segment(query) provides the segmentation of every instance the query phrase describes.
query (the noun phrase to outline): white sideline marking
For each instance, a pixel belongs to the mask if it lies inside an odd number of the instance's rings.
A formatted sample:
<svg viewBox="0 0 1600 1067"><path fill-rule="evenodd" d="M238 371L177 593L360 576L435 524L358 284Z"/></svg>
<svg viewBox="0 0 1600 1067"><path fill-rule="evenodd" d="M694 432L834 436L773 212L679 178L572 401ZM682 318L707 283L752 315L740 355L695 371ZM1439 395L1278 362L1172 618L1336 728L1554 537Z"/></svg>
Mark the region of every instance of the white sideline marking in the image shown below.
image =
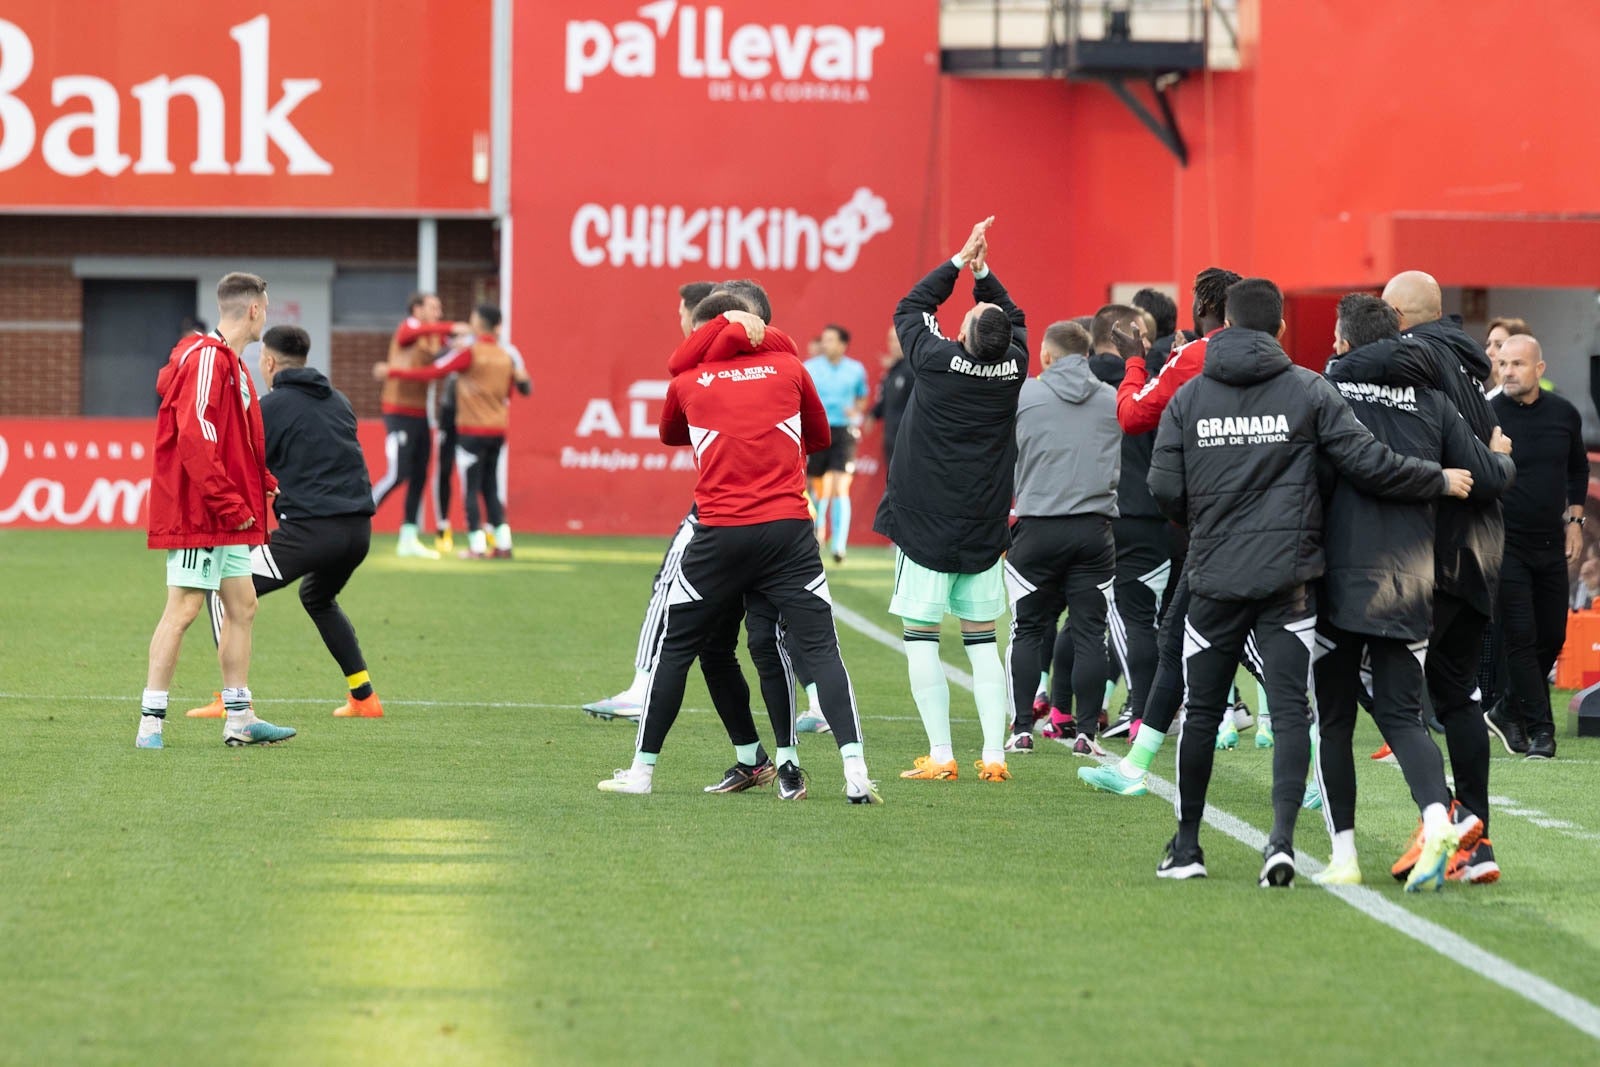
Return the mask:
<svg viewBox="0 0 1600 1067"><path fill-rule="evenodd" d="M464 700L385 700L385 706L435 708L533 709L582 710L579 705L568 703L468 701ZM88 701L136 704L140 698L138 694L36 694L0 692L0 700L17 700L41 702L67 703ZM266 705L307 706L334 705L337 698L325 697L297 697L253 698L253 703ZM860 718L888 722L921 722L918 716L864 715ZM713 714L715 709L683 707L679 713L698 714ZM971 723L976 719L951 718L953 723Z"/></svg>
<svg viewBox="0 0 1600 1067"><path fill-rule="evenodd" d="M1545 1010L1594 1039L1600 1040L1600 1007L1488 951L1449 930L1397 904L1372 889L1361 886L1319 886L1356 910L1429 948L1466 969ZM1203 819L1216 829L1259 853L1267 844L1266 834L1227 812L1208 804ZM880 643L903 650L902 642L863 616L835 604L835 618ZM1176 797L1174 785L1152 774L1146 777L1151 792L1171 802ZM1304 874L1321 873L1325 865L1297 850L1297 869ZM946 666L952 680L964 688L972 689L971 678ZM1114 756L1100 762L1115 762Z"/></svg>

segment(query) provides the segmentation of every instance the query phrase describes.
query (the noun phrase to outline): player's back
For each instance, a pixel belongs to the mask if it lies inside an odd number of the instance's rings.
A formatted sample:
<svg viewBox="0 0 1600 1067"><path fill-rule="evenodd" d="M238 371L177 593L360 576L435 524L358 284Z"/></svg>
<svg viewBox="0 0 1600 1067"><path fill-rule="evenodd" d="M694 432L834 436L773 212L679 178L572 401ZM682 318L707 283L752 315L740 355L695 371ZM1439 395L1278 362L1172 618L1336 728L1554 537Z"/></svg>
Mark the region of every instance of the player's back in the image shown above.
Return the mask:
<svg viewBox="0 0 1600 1067"><path fill-rule="evenodd" d="M701 475L696 490L700 521L712 525L743 525L789 518L807 519L801 417L804 368L794 356L780 352L761 352L704 364L675 378L674 385Z"/></svg>
<svg viewBox="0 0 1600 1067"><path fill-rule="evenodd" d="M456 390L456 421L458 432L465 434L493 435L506 433L509 422L509 398L516 366L509 353L494 340L480 338L473 346L471 364L458 375Z"/></svg>
<svg viewBox="0 0 1600 1067"><path fill-rule="evenodd" d="M270 391L261 398L261 412L265 429L267 466L279 480L280 496L274 506L280 518L373 513L370 480L357 432L357 421L350 403L319 370L309 367L289 367L277 372Z"/></svg>

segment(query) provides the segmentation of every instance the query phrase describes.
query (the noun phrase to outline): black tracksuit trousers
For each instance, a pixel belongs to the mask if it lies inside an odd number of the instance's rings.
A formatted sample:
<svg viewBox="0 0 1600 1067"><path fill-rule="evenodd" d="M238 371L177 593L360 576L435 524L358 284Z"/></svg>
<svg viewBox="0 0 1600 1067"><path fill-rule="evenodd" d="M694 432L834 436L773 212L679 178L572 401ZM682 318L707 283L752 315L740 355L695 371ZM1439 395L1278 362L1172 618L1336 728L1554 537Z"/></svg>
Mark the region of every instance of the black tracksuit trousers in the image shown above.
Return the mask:
<svg viewBox="0 0 1600 1067"><path fill-rule="evenodd" d="M1011 633L1007 651L1007 675L1014 702L1014 728L1023 731L1031 728L1033 699L1041 670L1040 649L1065 609L1069 614L1069 629L1074 646L1072 688L1076 700L1078 729L1094 736L1109 669L1106 651L1107 591L1115 573L1115 549L1109 517L1098 515L1053 517L1021 516L1012 529L1012 545L1006 556L1005 577L1012 610Z"/></svg>
<svg viewBox="0 0 1600 1067"><path fill-rule="evenodd" d="M504 507L499 495L498 474L499 459L505 443L504 436L460 434L456 453L456 464L462 472L464 509L468 531L480 530L480 519L487 519L487 526L496 527L505 522Z"/></svg>
<svg viewBox="0 0 1600 1067"><path fill-rule="evenodd" d="M731 612L712 626L698 656L704 681L714 707L733 745L756 743L759 739L750 705L750 689L737 658L739 613ZM793 733L788 670L775 648L769 649L763 636L776 626L777 615L773 609L770 629L759 607L752 611L747 597L748 625L751 638L750 646L764 700L780 747L792 744ZM662 632L668 596L680 568L683 553L696 528L696 512L692 507L673 539L653 580L651 598L640 636L635 665L638 670L648 672Z"/></svg>
<svg viewBox="0 0 1600 1067"><path fill-rule="evenodd" d="M1276 738L1273 754L1273 825L1268 842L1275 848L1291 848L1310 761L1310 716L1307 687L1316 619L1314 596L1303 584L1261 601L1223 601L1196 594L1191 596L1184 631L1184 666L1188 689L1187 712L1180 735L1178 758L1178 835L1180 846L1196 846L1215 754L1215 739L1247 637L1253 633L1263 661Z"/></svg>
<svg viewBox="0 0 1600 1067"><path fill-rule="evenodd" d="M1490 743L1480 704L1474 695L1483 634L1489 620L1465 601L1445 592L1436 592L1425 674L1428 691L1436 715L1444 728L1457 801L1484 821L1486 835L1489 821Z"/></svg>
<svg viewBox="0 0 1600 1067"><path fill-rule="evenodd" d="M1372 715L1401 768L1419 811L1434 803L1448 805L1451 798L1444 776L1443 758L1421 719L1427 642L1369 636L1342 630L1325 621L1318 627L1315 672L1317 702L1316 717L1320 732L1317 772L1330 834L1354 829L1357 786L1355 758L1352 747L1364 655L1369 659L1373 694Z"/></svg>
<svg viewBox="0 0 1600 1067"><path fill-rule="evenodd" d="M1180 573L1174 585L1167 609L1162 619L1157 639L1158 665L1144 705L1141 727L1149 727L1167 734L1185 697L1184 668L1184 643L1185 623L1191 598L1186 574Z"/></svg>
<svg viewBox="0 0 1600 1067"><path fill-rule="evenodd" d="M773 731L776 747L793 747L796 743L796 681L804 685L808 676L802 662L790 649L792 643L781 614L769 598L759 593L746 594L744 604L747 647L758 674L759 685Z"/></svg>
<svg viewBox="0 0 1600 1067"><path fill-rule="evenodd" d="M421 525L422 502L428 479L428 470L431 454L432 434L426 418L421 416L385 414L383 418L386 430L385 446L386 472L373 486L374 505L379 506L403 482L406 487L402 523Z"/></svg>
<svg viewBox="0 0 1600 1067"><path fill-rule="evenodd" d="M1116 546L1116 572L1109 617L1111 642L1119 658L1128 688L1128 705L1134 716L1141 719L1158 664L1157 616L1171 575L1171 541L1166 520L1155 518L1119 518L1113 524Z"/></svg>
<svg viewBox="0 0 1600 1067"><path fill-rule="evenodd" d="M860 741L859 721L849 678L839 653L827 583L811 521L792 519L745 526L709 526L698 522L683 552L679 570L667 595L663 627L653 656L650 692L641 716L637 746L640 752L658 754L680 710L688 668L713 638L723 644L729 618L736 626L750 592L764 596L786 622L787 637L800 651L815 676L822 710L839 746Z"/></svg>
<svg viewBox="0 0 1600 1067"><path fill-rule="evenodd" d="M259 598L300 580L299 600L346 678L368 669L353 626L335 598L370 551L371 519L367 514L282 520L265 545L251 550L253 587ZM220 594L214 591L207 598L214 640L219 642L224 616Z"/></svg>

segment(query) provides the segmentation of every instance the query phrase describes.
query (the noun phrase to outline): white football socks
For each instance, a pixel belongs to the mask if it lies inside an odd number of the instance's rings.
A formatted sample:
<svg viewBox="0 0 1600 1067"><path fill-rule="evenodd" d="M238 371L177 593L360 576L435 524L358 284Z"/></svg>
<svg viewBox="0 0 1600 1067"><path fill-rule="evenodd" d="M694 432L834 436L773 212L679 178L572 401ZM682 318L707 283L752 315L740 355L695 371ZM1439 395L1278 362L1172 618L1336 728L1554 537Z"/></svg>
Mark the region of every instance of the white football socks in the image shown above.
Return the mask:
<svg viewBox="0 0 1600 1067"><path fill-rule="evenodd" d="M973 690L983 737L983 758L986 763L1005 763L1004 745L1010 713L1009 696L1005 673L998 654L994 630L977 634L964 634L965 646L973 672Z"/></svg>
<svg viewBox="0 0 1600 1067"><path fill-rule="evenodd" d="M1354 829L1334 833L1332 840L1332 852L1328 866L1332 867L1355 862L1357 858Z"/></svg>
<svg viewBox="0 0 1600 1067"><path fill-rule="evenodd" d="M912 638L913 631L906 631L908 638L905 642L910 687L930 745L930 754L936 762L946 762L952 758L949 716L950 697L948 684L940 658L937 634Z"/></svg>

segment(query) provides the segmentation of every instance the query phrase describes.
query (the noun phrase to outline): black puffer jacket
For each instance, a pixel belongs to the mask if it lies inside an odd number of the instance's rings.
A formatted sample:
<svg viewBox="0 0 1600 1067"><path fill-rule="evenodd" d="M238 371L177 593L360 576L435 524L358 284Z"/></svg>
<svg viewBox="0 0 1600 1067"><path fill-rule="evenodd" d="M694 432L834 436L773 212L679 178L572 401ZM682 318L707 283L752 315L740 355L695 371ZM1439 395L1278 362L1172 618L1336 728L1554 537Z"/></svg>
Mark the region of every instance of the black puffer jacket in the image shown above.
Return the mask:
<svg viewBox="0 0 1600 1067"><path fill-rule="evenodd" d="M1012 503L1017 450L1015 435L1018 395L1028 375L1029 360L1024 316L992 273L973 282L973 301L993 303L1004 310L1012 324L1012 343L1004 355L989 364L976 361L959 342L944 337L934 314L952 293L961 271L948 260L925 276L895 308L894 325L915 381L899 430L885 490L873 527L916 563L940 573L979 574L994 565L1009 544L1008 518Z"/></svg>
<svg viewBox="0 0 1600 1067"><path fill-rule="evenodd" d="M1362 492L1347 480L1339 479L1328 502L1326 540L1327 567L1322 604L1323 615L1344 631L1416 642L1427 637L1433 624L1435 504L1383 500ZM1335 385L1358 419L1381 441L1399 453L1469 470L1475 479L1471 500L1478 503L1498 499L1516 475L1511 457L1489 452L1447 398L1432 388L1392 380L1396 358L1421 342L1399 338L1380 341L1355 351L1357 371L1364 367L1384 368L1373 379L1352 382L1342 370Z"/></svg>
<svg viewBox="0 0 1600 1067"><path fill-rule="evenodd" d="M1468 424L1475 436L1486 444L1498 422L1481 390L1491 368L1481 346L1451 318L1411 327L1403 336L1417 343L1397 351L1373 352L1370 345L1344 356L1330 368L1329 377L1336 381L1383 381L1432 387L1444 395ZM1449 499L1439 503L1436 526L1436 582L1438 591L1461 598L1482 614L1491 615L1504 549L1504 526L1499 497L1481 500L1475 496L1465 501Z"/></svg>
<svg viewBox="0 0 1600 1067"><path fill-rule="evenodd" d="M1421 502L1442 496L1448 485L1437 462L1398 456L1364 429L1328 380L1293 364L1275 340L1266 333L1231 327L1210 338L1203 374L1180 388L1162 416L1150 472L1150 490L1171 519L1187 524L1190 538L1186 569L1193 592L1216 600L1262 600L1323 575L1323 507L1318 480L1318 456L1326 456L1341 475L1368 492Z"/></svg>

